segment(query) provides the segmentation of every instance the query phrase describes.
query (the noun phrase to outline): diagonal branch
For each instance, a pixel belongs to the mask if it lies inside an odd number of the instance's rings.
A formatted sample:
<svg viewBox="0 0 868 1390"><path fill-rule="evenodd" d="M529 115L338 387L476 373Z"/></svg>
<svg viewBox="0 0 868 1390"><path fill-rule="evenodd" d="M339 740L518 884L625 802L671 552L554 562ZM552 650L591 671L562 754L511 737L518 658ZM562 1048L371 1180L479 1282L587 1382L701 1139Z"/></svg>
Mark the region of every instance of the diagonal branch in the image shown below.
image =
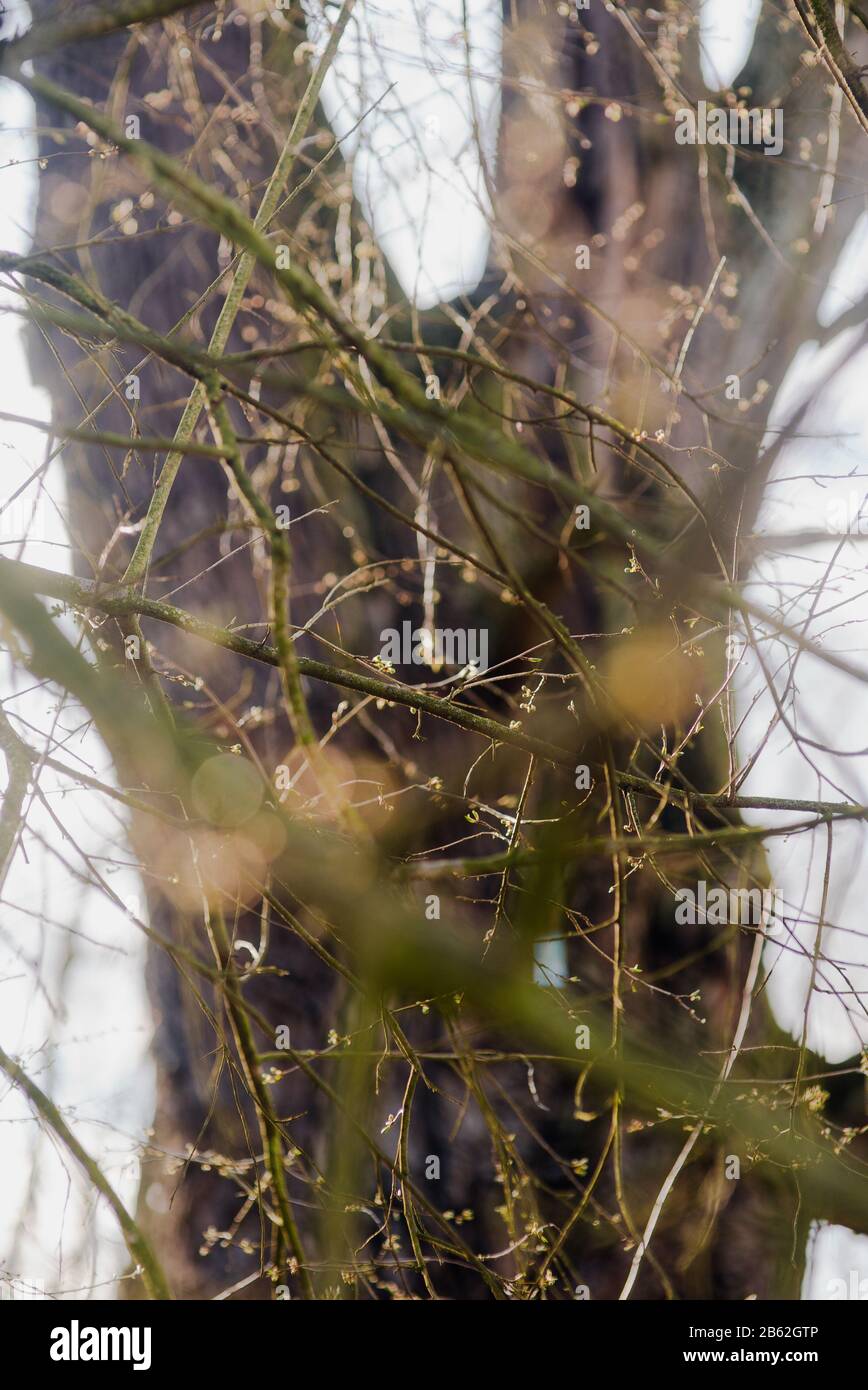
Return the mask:
<svg viewBox="0 0 868 1390"><path fill-rule="evenodd" d="M130 1256L141 1271L149 1298L157 1300L171 1300L173 1296L166 1277L150 1243L103 1174L99 1166L74 1135L57 1107L15 1061L0 1048L0 1068L13 1084L24 1092L39 1115L77 1162L98 1192L104 1197L118 1221Z"/></svg>

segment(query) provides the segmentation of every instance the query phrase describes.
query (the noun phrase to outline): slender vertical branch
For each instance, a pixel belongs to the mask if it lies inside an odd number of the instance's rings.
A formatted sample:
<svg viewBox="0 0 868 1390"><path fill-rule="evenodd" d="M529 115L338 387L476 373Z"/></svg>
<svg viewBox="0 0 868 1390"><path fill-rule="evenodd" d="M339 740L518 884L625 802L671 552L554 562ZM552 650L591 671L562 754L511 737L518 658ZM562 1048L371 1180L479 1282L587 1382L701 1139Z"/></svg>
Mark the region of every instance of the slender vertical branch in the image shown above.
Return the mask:
<svg viewBox="0 0 868 1390"><path fill-rule="evenodd" d="M268 185L254 223L256 231L265 232L277 210L281 195L290 176L298 148L306 133L316 107L322 85L353 11L355 0L344 0L325 49L313 72ZM142 580L148 567L162 518L187 445L191 438L207 399L204 388L198 383L188 401L176 432L173 451L168 455L156 483L141 532L124 577L124 582L131 585ZM222 306L209 343L208 354L218 359L225 349L247 286L257 262L256 256L247 249L240 256L229 291Z"/></svg>

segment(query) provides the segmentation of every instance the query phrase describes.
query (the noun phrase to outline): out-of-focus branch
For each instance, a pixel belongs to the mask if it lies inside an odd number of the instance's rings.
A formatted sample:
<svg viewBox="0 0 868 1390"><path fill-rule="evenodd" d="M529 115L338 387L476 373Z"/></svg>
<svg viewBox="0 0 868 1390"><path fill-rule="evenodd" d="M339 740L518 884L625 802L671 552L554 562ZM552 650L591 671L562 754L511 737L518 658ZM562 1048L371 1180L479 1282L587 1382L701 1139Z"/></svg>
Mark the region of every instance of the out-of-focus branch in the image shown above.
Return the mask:
<svg viewBox="0 0 868 1390"><path fill-rule="evenodd" d="M15 852L22 823L24 799L32 770L33 758L31 751L16 732L0 706L0 749L5 759L7 771L7 783L0 812L0 897Z"/></svg>
<svg viewBox="0 0 868 1390"><path fill-rule="evenodd" d="M202 0L112 0L112 4L79 6L71 13L67 7L54 14L41 15L37 23L17 39L8 41L0 47L0 69L53 52L73 44L106 36L134 24L153 22L200 4Z"/></svg>
<svg viewBox="0 0 868 1390"><path fill-rule="evenodd" d="M0 1068L14 1085L25 1093L42 1120L76 1161L92 1184L108 1203L120 1226L128 1252L141 1272L149 1298L163 1301L172 1299L172 1293L163 1269L147 1238L123 1204L95 1161L86 1151L69 1127L57 1107L15 1061L0 1048Z"/></svg>

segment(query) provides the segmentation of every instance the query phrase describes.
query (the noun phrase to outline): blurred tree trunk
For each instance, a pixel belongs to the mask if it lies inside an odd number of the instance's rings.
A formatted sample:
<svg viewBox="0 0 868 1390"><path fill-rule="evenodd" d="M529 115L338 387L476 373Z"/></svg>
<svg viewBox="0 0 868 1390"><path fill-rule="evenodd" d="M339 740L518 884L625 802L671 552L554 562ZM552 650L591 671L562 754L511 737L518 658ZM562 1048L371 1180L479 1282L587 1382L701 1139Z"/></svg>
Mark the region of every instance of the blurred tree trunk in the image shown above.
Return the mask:
<svg viewBox="0 0 868 1390"><path fill-rule="evenodd" d="M649 435L672 426L672 442L694 442L700 418L687 386L741 373L743 400L767 382L742 424L717 389L711 409L737 423L715 435L715 452L682 454L684 479L709 503L722 550L731 555L733 525L756 500L757 455L769 404L812 320L821 288L765 242L789 248L814 219L798 180L757 155L735 161L734 175L753 209L748 217L715 168L704 178L703 151L676 147L671 125L655 121L668 54L662 25L643 52L632 11L595 7L580 26L535 0L507 7L507 92L497 182L496 263L472 304L458 306L466 321L497 288L498 300L477 324L483 341L494 323L510 337L505 354L515 372L574 391ZM306 73L290 57L303 37L294 11L292 42L247 6L228 14L217 43L212 9L61 52L38 64L54 81L124 119L137 116L144 136L255 212ZM261 1239L255 1210L245 1215L229 1171L258 1145L252 1111L237 1077L215 1055L213 1029L166 954L156 950L150 965L159 1089L154 1154L145 1160L141 1208L180 1296L210 1296L252 1276ZM430 1154L442 1159L436 1205L474 1214L461 1233L481 1253L505 1249L498 1164L517 1180L520 1163L535 1174L537 1219L562 1223L570 1160L592 1172L610 1133L610 1097L593 1079L580 1097L567 1069L511 1063L464 1072L440 1062L429 1071L440 1092L417 1091L410 1159L419 1178ZM149 195L125 161L72 133L69 120L44 106L39 113L45 160L35 238L160 333L190 312L184 335L205 345L224 293L198 298L228 264L232 250ZM798 1292L807 1219L792 1184L763 1167L734 1184L721 1178L723 1156L710 1144L688 1166L671 1197L633 1296L719 1299ZM609 1163L564 1251L570 1275L596 1298L618 1297L636 1236L685 1134L661 1124L624 1147L621 1192ZM124 460L70 443L65 452L80 573L115 580L122 574L154 481L148 456ZM268 961L281 972L258 980L247 996L275 1025L289 1024L294 1048L319 1048L352 1017L344 985L298 938L272 924ZM188 640L170 631L149 631L164 660L202 679L227 712L209 721L218 741L235 742L233 719L254 705L267 713L251 736L267 768L286 761L290 740L281 714L278 675L197 646L193 671ZM616 599L553 545L500 516L476 493L477 504L521 562L524 581L575 632L609 632L625 621ZM174 487L157 548L175 592L215 561L214 525L240 517L221 470L209 460L186 459ZM81 370L79 350L59 333L32 333L34 375L51 390L58 421L75 420L138 368L139 353L125 346L101 357L106 373ZM599 438L593 459L584 440L529 422L523 435L564 469L597 474L599 493L659 515L667 504L666 491ZM679 996L700 990L709 1050L729 1047L751 946L744 935L724 950L702 955L667 980ZM673 928L671 901L652 876L628 887L623 921L629 961L663 972L705 944ZM195 585L196 608L220 623L261 620L265 604L239 530L219 540L221 563ZM363 558L381 563L412 553L406 528L375 511L361 515L355 493L299 461L305 509L336 497L356 521ZM321 1171L335 1161L323 1097L296 1071L273 1089L296 1143ZM140 370L139 426L155 436L173 434L189 386L181 374L151 364ZM316 611L327 572L341 573L342 557L315 521L296 549L297 624ZM476 609L449 609L450 624L489 625L494 649L522 651L541 639L529 617L480 590ZM772 105L803 39L763 23L750 65L757 103ZM465 828L463 811L444 798L436 821L407 820L389 829L390 849L399 855L451 840ZM648 994L630 997L630 1009L677 1054L697 1047L691 1017ZM607 916L610 865L582 862L560 885L565 902L594 922ZM256 271L228 351L282 335L264 278ZM459 733L439 725L393 758L422 781L452 767ZM473 794L490 804L521 792L528 760L501 753L495 767L480 767ZM686 363L682 394L663 392L649 356L672 372L687 331L724 253L728 258ZM402 623L401 583L372 592L368 636L349 625L348 648L371 650L370 633ZM599 960L573 939L568 966L591 990L608 988L612 929L598 934ZM390 495L392 475L369 420L355 425L366 483ZM564 777L537 769L524 816L543 819L564 803ZM192 918L161 892L155 876L149 890L152 922L181 941L194 929ZM478 1274L436 1263L431 1274L441 1296L486 1297ZM285 460L264 449L250 459L258 488L279 502ZM699 96L696 61L664 83L663 109ZM331 234L334 208L313 205L311 192L290 205L290 227L308 219ZM400 1111L407 1067L384 1067L377 1107ZM711 742L684 760L694 785L721 780ZM494 1150L484 1118L491 1105L515 1133L516 1156ZM338 699L330 688L310 686L308 694L319 731L327 728ZM384 744L362 722L350 742L361 759L384 759ZM310 1236L317 1194L296 1179L293 1194L301 1227ZM100 428L128 431L131 419L122 395L99 414ZM454 347L462 330L442 314L427 337ZM434 1016L412 1031L415 1046L444 1045ZM701 529L693 527L695 569L712 571L714 561ZM753 1025L766 1041L776 1033L760 998ZM522 512L523 488L505 480L498 495ZM386 1297L391 1280L384 1263L365 1293ZM235 925L240 940L260 939L255 913ZM268 1297L269 1280L253 1278L238 1296ZM319 141L304 149L296 177L328 147ZM536 524L555 538L562 523L552 503L550 521ZM474 1036L474 1046L510 1046L510 1038ZM581 245L590 249L590 274L575 271ZM413 326L397 317L390 336L410 338ZM172 685L182 706L199 704L187 688ZM470 523L461 543L484 553ZM184 1169L156 1156L191 1154ZM196 34L195 61L185 47L185 28ZM413 472L421 461L404 448L403 462ZM673 26L683 9L664 5ZM129 236L105 236L118 221ZM332 187L344 178L332 160ZM835 1099L847 1115L852 1095Z"/></svg>

